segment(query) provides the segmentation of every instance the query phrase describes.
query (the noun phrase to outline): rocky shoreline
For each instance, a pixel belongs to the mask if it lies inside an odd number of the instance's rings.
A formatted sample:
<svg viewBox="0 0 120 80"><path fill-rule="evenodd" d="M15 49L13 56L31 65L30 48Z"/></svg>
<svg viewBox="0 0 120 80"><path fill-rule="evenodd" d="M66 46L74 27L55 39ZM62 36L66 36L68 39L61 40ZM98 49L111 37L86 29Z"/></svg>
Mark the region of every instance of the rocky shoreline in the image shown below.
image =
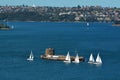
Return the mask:
<svg viewBox="0 0 120 80"><path fill-rule="evenodd" d="M9 26L4 24L0 24L0 30L10 30L12 28Z"/></svg>
<svg viewBox="0 0 120 80"><path fill-rule="evenodd" d="M120 24L113 24L113 26L116 26L120 27Z"/></svg>

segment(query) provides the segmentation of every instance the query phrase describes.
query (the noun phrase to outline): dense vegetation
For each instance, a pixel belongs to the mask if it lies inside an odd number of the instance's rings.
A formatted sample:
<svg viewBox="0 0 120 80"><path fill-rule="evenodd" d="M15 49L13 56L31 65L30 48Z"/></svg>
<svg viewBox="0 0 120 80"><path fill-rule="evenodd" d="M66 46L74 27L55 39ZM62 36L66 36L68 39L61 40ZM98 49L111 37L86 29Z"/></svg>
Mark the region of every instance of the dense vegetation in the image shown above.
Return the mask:
<svg viewBox="0 0 120 80"><path fill-rule="evenodd" d="M30 6L26 6L22 5L24 6L0 6L0 20L18 21L73 21L71 22L75 21L90 22L112 22L120 19L120 8L115 8L117 7L112 8L108 7L94 6L85 6L69 7L39 7L41 6L34 7Z"/></svg>

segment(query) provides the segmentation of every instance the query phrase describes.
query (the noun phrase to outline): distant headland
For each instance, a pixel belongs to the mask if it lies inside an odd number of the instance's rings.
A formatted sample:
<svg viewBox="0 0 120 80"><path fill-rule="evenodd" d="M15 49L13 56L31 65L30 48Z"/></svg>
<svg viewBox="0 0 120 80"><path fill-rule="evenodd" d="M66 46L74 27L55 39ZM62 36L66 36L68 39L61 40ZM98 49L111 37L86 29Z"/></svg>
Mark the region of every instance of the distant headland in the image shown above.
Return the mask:
<svg viewBox="0 0 120 80"><path fill-rule="evenodd" d="M41 6L33 6L21 5L19 6L0 6L0 20L5 20L7 19L9 21L32 21L49 22L114 22L116 20L120 19L119 12L120 14L120 8L114 7L109 7L93 6L81 6L79 5L75 7L57 7Z"/></svg>

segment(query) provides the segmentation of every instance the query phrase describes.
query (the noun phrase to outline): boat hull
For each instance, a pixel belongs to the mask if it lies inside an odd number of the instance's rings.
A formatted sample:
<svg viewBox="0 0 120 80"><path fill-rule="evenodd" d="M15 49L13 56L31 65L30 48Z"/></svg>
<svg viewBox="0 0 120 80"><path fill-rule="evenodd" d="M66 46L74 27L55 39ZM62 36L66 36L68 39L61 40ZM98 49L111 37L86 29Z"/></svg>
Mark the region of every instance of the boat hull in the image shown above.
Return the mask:
<svg viewBox="0 0 120 80"><path fill-rule="evenodd" d="M81 63L78 61L71 61L74 63Z"/></svg>
<svg viewBox="0 0 120 80"><path fill-rule="evenodd" d="M95 62L92 64L101 64L103 63Z"/></svg>
<svg viewBox="0 0 120 80"><path fill-rule="evenodd" d="M66 60L63 62L67 63L71 63L71 61Z"/></svg>
<svg viewBox="0 0 120 80"><path fill-rule="evenodd" d="M87 63L94 64L94 62L90 61Z"/></svg>
<svg viewBox="0 0 120 80"><path fill-rule="evenodd" d="M33 59L28 58L27 60L29 61L33 61Z"/></svg>

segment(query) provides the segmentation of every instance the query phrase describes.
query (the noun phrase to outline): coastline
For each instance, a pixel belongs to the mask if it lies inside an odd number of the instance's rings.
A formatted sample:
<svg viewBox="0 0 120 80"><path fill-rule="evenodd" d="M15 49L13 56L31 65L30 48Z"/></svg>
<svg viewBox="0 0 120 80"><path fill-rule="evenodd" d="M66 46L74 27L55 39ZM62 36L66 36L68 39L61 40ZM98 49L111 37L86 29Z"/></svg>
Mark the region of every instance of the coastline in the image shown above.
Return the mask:
<svg viewBox="0 0 120 80"><path fill-rule="evenodd" d="M120 24L113 24L112 26L120 27Z"/></svg>
<svg viewBox="0 0 120 80"><path fill-rule="evenodd" d="M0 30L11 30L11 28L0 28Z"/></svg>
<svg viewBox="0 0 120 80"><path fill-rule="evenodd" d="M14 21L7 21L10 22L48 22L55 23L53 22L62 23L114 23L112 22L99 22L95 21L97 22L93 22L81 21L22 21L16 20Z"/></svg>
<svg viewBox="0 0 120 80"><path fill-rule="evenodd" d="M8 30L13 29L11 27L5 24L0 24L0 30Z"/></svg>

